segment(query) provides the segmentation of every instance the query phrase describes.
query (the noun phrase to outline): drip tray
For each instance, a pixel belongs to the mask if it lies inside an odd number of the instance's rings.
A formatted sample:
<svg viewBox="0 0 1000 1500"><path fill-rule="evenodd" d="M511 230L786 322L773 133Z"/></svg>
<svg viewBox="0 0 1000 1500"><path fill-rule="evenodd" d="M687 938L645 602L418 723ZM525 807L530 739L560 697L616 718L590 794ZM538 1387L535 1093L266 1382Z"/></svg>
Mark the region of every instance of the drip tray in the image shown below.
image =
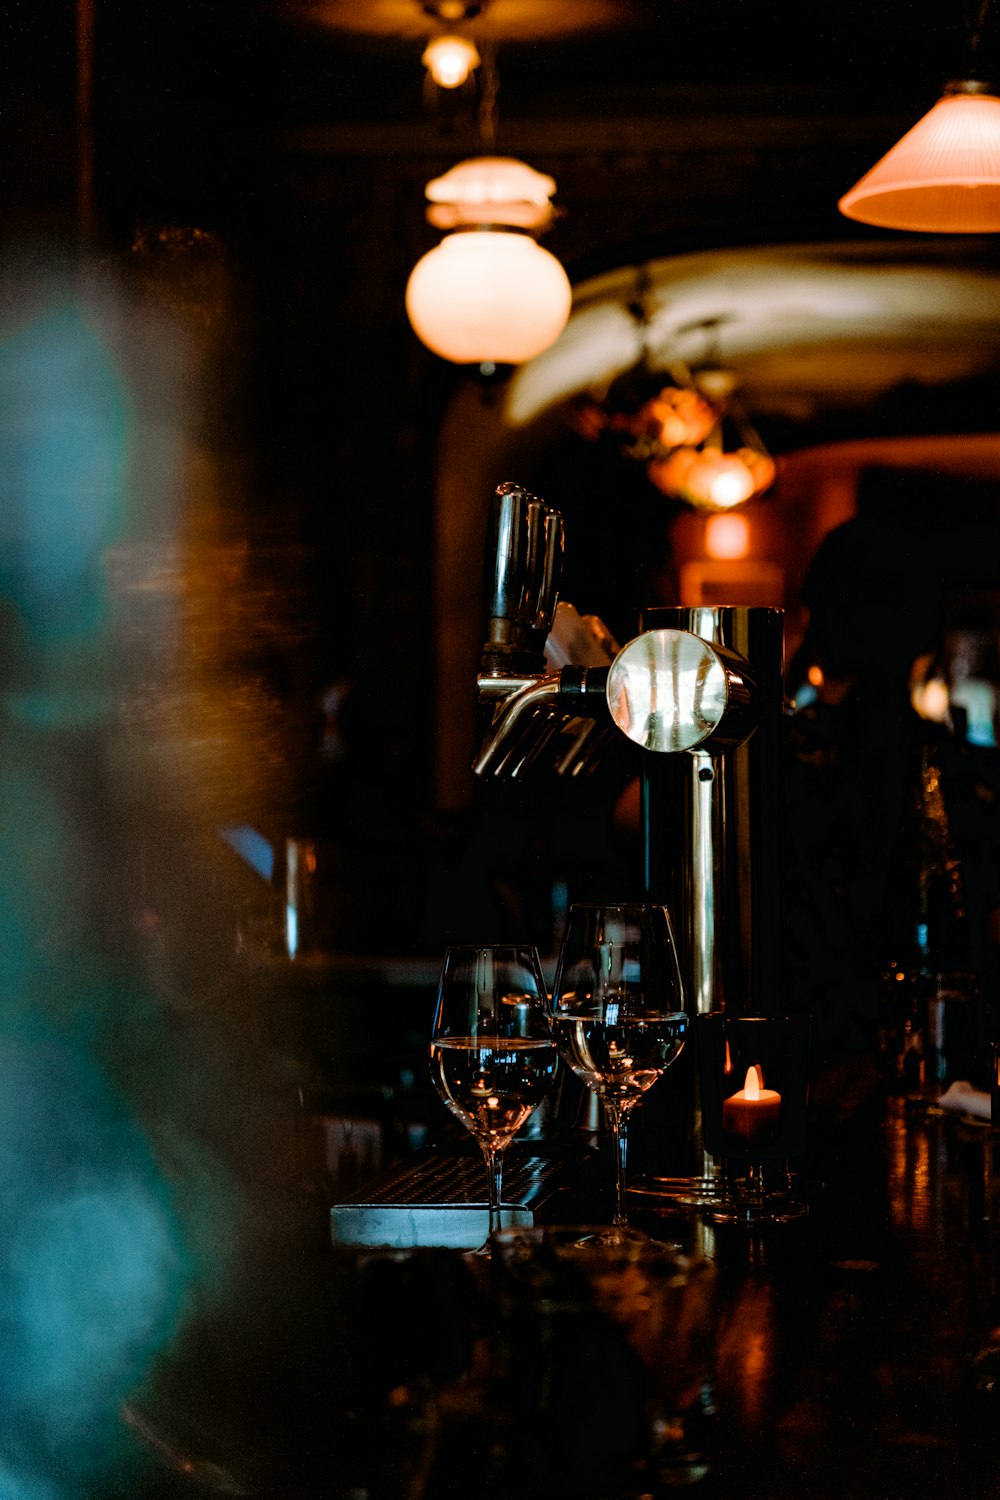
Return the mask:
<svg viewBox="0 0 1000 1500"><path fill-rule="evenodd" d="M435 1246L462 1250L479 1248L487 1238L489 1217L486 1196L486 1171L482 1156L426 1152L376 1178L359 1194L331 1208L331 1239L335 1246L357 1245L398 1247ZM553 1155L534 1154L511 1146L504 1157L502 1222L505 1227L521 1227L573 1217L573 1209L594 1179L595 1153L589 1150Z"/></svg>

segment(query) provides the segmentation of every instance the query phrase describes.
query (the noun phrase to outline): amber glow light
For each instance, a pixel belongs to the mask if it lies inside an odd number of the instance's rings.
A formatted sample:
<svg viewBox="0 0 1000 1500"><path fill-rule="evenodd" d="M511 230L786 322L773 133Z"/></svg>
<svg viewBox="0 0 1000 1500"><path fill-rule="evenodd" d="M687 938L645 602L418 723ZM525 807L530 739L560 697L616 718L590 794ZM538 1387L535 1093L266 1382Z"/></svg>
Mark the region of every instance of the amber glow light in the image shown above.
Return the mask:
<svg viewBox="0 0 1000 1500"><path fill-rule="evenodd" d="M946 722L949 716L950 700L948 686L940 677L933 677L921 684L915 684L911 690L911 702L914 709L922 718L936 722Z"/></svg>
<svg viewBox="0 0 1000 1500"><path fill-rule="evenodd" d="M454 363L521 363L550 345L564 328L570 310L571 288L562 264L525 234L490 231L473 231L449 235L415 265L406 289L407 312L415 332L432 351Z"/></svg>
<svg viewBox="0 0 1000 1500"><path fill-rule="evenodd" d="M553 179L512 158L484 157L464 161L427 185L428 220L438 227L452 231L414 266L405 293L409 319L419 338L437 355L457 363L521 364L550 346L561 333L569 317L572 297L570 282L560 262L537 244L535 237L552 219Z"/></svg>
<svg viewBox="0 0 1000 1500"><path fill-rule="evenodd" d="M725 514L720 514L711 517L706 523L705 532L705 549L708 556L718 560L737 560L747 557L750 543L750 531L749 524L744 516Z"/></svg>
<svg viewBox="0 0 1000 1500"><path fill-rule="evenodd" d="M838 202L841 212L854 220L886 228L937 233L975 233L1000 231L1000 99L985 85L969 79L947 85L941 100Z"/></svg>
<svg viewBox="0 0 1000 1500"><path fill-rule="evenodd" d="M743 503L754 493L756 486L747 464L737 454L725 454L714 448L700 449L684 447L677 449L666 458L653 461L648 468L649 477L664 493L676 495L694 505L709 510L725 510Z"/></svg>
<svg viewBox="0 0 1000 1500"><path fill-rule="evenodd" d="M435 37L427 46L421 60L439 87L450 89L460 87L480 63L480 56L473 42L459 36L448 35Z"/></svg>

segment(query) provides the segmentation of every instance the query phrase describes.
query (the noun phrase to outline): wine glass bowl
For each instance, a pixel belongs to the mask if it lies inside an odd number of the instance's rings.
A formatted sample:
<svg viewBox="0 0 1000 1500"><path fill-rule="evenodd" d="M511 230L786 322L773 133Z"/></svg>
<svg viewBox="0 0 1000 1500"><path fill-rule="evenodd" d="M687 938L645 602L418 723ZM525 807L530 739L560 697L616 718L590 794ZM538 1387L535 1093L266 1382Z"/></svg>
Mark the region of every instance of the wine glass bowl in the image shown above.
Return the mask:
<svg viewBox="0 0 1000 1500"><path fill-rule="evenodd" d="M545 1096L555 1076L557 1055L551 1032L546 990L536 949L509 945L452 946L446 951L439 984L430 1045L431 1078L443 1102L478 1141L489 1173L489 1238L501 1227L502 1153Z"/></svg>
<svg viewBox="0 0 1000 1500"><path fill-rule="evenodd" d="M583 1083L601 1099L612 1134L616 1166L616 1206L613 1223L617 1229L627 1225L625 1172L628 1116L643 1094L659 1079L683 1048L688 1022L683 1006L683 992L669 912L665 906L626 903L571 906L553 991L553 1030L561 1057Z"/></svg>

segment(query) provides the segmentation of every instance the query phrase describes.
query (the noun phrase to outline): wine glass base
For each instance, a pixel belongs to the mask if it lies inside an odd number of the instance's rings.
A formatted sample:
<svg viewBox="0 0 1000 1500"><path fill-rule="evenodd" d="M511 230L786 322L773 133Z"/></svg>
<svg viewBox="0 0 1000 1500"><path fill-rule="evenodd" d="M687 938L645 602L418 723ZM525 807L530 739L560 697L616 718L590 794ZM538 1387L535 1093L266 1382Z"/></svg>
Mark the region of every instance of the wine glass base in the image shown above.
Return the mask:
<svg viewBox="0 0 1000 1500"><path fill-rule="evenodd" d="M687 1177L663 1177L649 1176L638 1178L629 1186L629 1193L638 1206L653 1208L665 1206L689 1208L709 1208L729 1201L732 1187L720 1176L707 1174Z"/></svg>
<svg viewBox="0 0 1000 1500"><path fill-rule="evenodd" d="M616 1226L610 1225L606 1227L596 1227L582 1230L578 1239L574 1240L574 1248L624 1251L651 1243L652 1236L630 1225Z"/></svg>
<svg viewBox="0 0 1000 1500"><path fill-rule="evenodd" d="M752 1226L792 1222L808 1215L810 1206L803 1201L778 1195L768 1195L764 1197L740 1197L737 1193L708 1208L707 1216L712 1222Z"/></svg>

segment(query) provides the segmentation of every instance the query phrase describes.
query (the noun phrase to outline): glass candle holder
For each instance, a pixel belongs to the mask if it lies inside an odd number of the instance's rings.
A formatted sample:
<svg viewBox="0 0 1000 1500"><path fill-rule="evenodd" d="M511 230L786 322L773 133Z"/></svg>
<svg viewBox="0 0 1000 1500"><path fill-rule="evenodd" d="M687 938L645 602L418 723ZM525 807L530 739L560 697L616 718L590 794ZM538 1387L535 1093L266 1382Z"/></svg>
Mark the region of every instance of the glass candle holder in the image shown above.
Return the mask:
<svg viewBox="0 0 1000 1500"><path fill-rule="evenodd" d="M805 1151L808 1095L809 1017L805 1013L766 1017L712 1013L696 1017L696 1028L704 1145L711 1155L730 1164L744 1164L744 1177L731 1173L729 1191L721 1203L710 1210L712 1218L723 1221L780 1222L802 1216L808 1207L787 1193L787 1162ZM766 1168L784 1168L784 1187L778 1190L767 1182Z"/></svg>

